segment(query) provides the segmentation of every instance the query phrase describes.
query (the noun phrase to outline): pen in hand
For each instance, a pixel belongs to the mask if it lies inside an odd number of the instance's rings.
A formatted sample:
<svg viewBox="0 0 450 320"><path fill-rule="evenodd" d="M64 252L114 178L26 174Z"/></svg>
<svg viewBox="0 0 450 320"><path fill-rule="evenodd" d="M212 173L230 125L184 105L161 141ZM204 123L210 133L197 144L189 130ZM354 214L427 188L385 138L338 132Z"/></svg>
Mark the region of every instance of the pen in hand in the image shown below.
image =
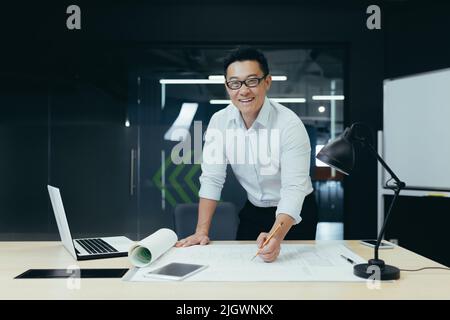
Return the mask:
<svg viewBox="0 0 450 320"><path fill-rule="evenodd" d="M280 228L283 224L283 222L281 222L273 231L264 242L262 245L262 246L253 257L251 260L252 260L257 256L260 254L264 247L271 239Z"/></svg>

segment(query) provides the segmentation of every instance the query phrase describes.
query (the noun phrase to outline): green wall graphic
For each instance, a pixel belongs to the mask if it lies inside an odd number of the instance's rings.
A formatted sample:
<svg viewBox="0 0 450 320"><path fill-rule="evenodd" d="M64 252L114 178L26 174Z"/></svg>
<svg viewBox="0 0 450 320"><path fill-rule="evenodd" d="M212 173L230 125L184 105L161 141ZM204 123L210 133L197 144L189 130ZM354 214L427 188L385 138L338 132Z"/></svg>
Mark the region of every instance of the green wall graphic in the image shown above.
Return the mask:
<svg viewBox="0 0 450 320"><path fill-rule="evenodd" d="M163 166L160 167L153 177L152 180L156 187L160 190L164 190L166 199L171 206L174 207L179 203L189 203L198 202L199 183L198 180L200 164L183 164L175 165L172 161L170 155L166 157L164 167L164 172L166 179L166 183L164 187L162 183Z"/></svg>

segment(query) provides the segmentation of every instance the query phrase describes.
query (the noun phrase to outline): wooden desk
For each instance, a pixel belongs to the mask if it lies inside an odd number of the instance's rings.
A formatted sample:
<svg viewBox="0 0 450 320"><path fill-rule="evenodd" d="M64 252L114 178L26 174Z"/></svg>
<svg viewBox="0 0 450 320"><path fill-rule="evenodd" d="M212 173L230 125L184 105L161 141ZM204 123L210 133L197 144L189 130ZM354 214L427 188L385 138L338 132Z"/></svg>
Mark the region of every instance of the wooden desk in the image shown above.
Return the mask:
<svg viewBox="0 0 450 320"><path fill-rule="evenodd" d="M125 282L120 279L81 279L80 289L68 289L67 279L12 279L30 268L65 269L71 265L77 265L81 268L131 268L127 258L116 258L75 262L60 242L0 242L0 299L126 299L215 300L238 300L245 299L256 300L265 299L269 300L334 299L450 299L450 271L440 270L427 270L416 272L402 272L400 280L392 282L381 282L381 289L369 289L365 282L354 283L324 282L260 282L256 283L246 282L175 282L151 283L135 283ZM394 249L380 250L380 257L390 264L403 269L414 269L427 266L443 266L435 262L405 249L399 247ZM373 249L359 244L355 241L346 241L346 245L363 258L368 259L373 256ZM310 241L294 241L298 243L314 243ZM240 243L238 242L215 242L215 244L228 243Z"/></svg>

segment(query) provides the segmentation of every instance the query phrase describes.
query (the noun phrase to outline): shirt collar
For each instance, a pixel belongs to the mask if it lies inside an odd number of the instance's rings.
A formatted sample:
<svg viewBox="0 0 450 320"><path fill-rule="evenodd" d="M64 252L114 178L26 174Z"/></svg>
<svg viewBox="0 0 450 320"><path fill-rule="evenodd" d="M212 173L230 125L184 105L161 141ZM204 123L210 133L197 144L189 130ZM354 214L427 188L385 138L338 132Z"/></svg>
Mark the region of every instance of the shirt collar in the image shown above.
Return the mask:
<svg viewBox="0 0 450 320"><path fill-rule="evenodd" d="M262 126L267 127L269 119L270 112L272 108L270 100L269 100L266 96L262 107L255 121L262 125ZM229 119L229 121L234 120L237 125L242 119L238 108L232 104L230 105L231 111Z"/></svg>
<svg viewBox="0 0 450 320"><path fill-rule="evenodd" d="M234 120L236 124L238 124L240 120L241 116L239 110L235 105L231 103L229 106L230 110L230 115L228 119L229 121L233 121Z"/></svg>
<svg viewBox="0 0 450 320"><path fill-rule="evenodd" d="M269 119L270 112L272 107L270 101L266 96L264 102L264 103L255 121L262 125L262 126L267 127Z"/></svg>

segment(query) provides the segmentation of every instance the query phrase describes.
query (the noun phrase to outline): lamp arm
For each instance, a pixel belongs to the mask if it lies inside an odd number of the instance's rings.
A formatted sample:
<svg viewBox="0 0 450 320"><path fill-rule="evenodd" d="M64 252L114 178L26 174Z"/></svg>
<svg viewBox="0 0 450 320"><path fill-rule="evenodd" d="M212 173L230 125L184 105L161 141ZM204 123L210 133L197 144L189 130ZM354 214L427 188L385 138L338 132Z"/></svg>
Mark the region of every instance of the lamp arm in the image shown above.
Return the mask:
<svg viewBox="0 0 450 320"><path fill-rule="evenodd" d="M402 189L406 187L405 183L400 180L397 176L391 169L387 164L376 151L373 146L370 143L364 142L363 143L377 159L381 164L388 172L390 175L395 181L397 185L395 189L399 188Z"/></svg>
<svg viewBox="0 0 450 320"><path fill-rule="evenodd" d="M392 211L392 209L396 201L401 190L407 185L399 179L386 163L376 151L370 143L364 142L363 143L377 159L381 164L388 172L395 181L396 183L395 187L390 187L395 191L394 197L390 205L389 209L378 236L377 241L375 248L375 259L378 260L378 250L382 240L384 236L385 228Z"/></svg>
<svg viewBox="0 0 450 320"><path fill-rule="evenodd" d="M396 182L397 186L395 188L391 187L389 188L394 190L398 187L401 189L405 188L405 183L400 180L387 164L381 157L369 141L364 135L362 136L358 135L358 129L363 128L367 130L372 134L372 130L365 123L361 122L355 122L351 127L348 134L354 141L358 141L363 147L367 147L369 150L377 159L381 164L388 172L391 176ZM372 136L372 142L373 140L373 134Z"/></svg>
<svg viewBox="0 0 450 320"><path fill-rule="evenodd" d="M384 220L383 225L379 233L376 244L375 248L374 257L376 259L378 259L378 250L382 240L384 236L385 228L386 226L392 211L392 209L394 205L401 190L402 189L397 188L396 190L395 188L395 193L390 205L389 208L388 212Z"/></svg>

